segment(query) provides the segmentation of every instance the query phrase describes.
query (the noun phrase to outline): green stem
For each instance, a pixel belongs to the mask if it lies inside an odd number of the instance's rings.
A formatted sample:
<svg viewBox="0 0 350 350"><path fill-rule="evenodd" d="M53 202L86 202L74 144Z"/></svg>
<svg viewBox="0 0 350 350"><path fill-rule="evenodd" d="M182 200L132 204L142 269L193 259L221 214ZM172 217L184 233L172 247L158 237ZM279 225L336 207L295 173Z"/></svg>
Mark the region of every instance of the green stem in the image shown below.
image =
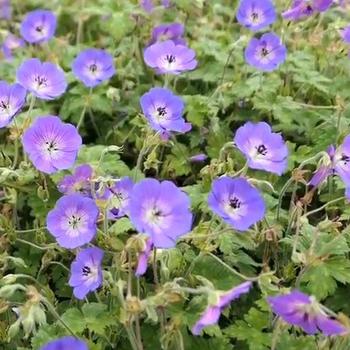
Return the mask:
<svg viewBox="0 0 350 350"><path fill-rule="evenodd" d="M56 244L54 243L50 245L51 244L44 246L40 246L28 241L18 238L17 237L16 241L21 242L21 243L29 245L37 249L42 250L48 250L50 248L56 247Z"/></svg>
<svg viewBox="0 0 350 350"><path fill-rule="evenodd" d="M84 119L86 112L87 107L87 103L85 103L81 114L77 125L77 129L79 132L79 129L81 126L84 120Z"/></svg>
<svg viewBox="0 0 350 350"><path fill-rule="evenodd" d="M78 20L77 33L76 40L76 44L77 46L81 43L82 39L83 27L84 21L82 17L80 16ZM80 9L84 9L85 7L85 0L81 0L80 7Z"/></svg>
<svg viewBox="0 0 350 350"><path fill-rule="evenodd" d="M336 199L332 200L328 202L322 206L305 214L304 213L304 217L307 217L320 211L321 211L330 205L331 205L338 202L339 201L346 199L347 198L343 196Z"/></svg>
<svg viewBox="0 0 350 350"><path fill-rule="evenodd" d="M155 247L153 250L153 255L152 264L154 279L154 283L156 287L157 289L159 285L158 273L157 268L157 250Z"/></svg>
<svg viewBox="0 0 350 350"><path fill-rule="evenodd" d="M47 298L43 297L41 297L41 301L44 303L47 308L52 314L62 325L72 336L77 337L73 331L61 317L57 312L54 307L49 301Z"/></svg>
<svg viewBox="0 0 350 350"><path fill-rule="evenodd" d="M14 123L16 130L16 134L15 143L14 148L15 146L14 153L15 151L14 156L13 163L11 169L15 169L17 165L19 154L19 144L18 140L19 136L19 129L17 124L16 119L14 119Z"/></svg>
<svg viewBox="0 0 350 350"><path fill-rule="evenodd" d="M15 279L22 278L27 279L33 282L40 287L41 290L44 291L46 289L45 286L44 286L39 282L32 276L25 274L14 274L13 276L17 278Z"/></svg>
<svg viewBox="0 0 350 350"><path fill-rule="evenodd" d="M302 208L298 207L297 206L296 216L297 214L296 223L296 231L293 244L292 256L292 260L295 254L296 254L297 246L299 240L300 230L300 224L301 212Z"/></svg>
<svg viewBox="0 0 350 350"><path fill-rule="evenodd" d="M143 346L141 334L140 320L139 315L136 315L135 318L135 322L136 338L138 346L140 350L143 350Z"/></svg>
<svg viewBox="0 0 350 350"><path fill-rule="evenodd" d="M132 275L133 273L131 261L131 252L128 252L128 275L127 292L127 297L131 297L132 295Z"/></svg>
<svg viewBox="0 0 350 350"><path fill-rule="evenodd" d="M35 232L46 229L46 227L38 227L40 228L36 228L24 230L15 230L15 233L30 233Z"/></svg>
<svg viewBox="0 0 350 350"><path fill-rule="evenodd" d="M266 273L264 273L256 277L249 277L244 275L240 273L236 270L227 264L219 258L213 254L209 252L208 253L204 253L210 256L218 262L225 267L234 274L242 279L246 280L247 281L258 281L262 276L273 275L274 273L273 271Z"/></svg>
<svg viewBox="0 0 350 350"><path fill-rule="evenodd" d="M280 211L282 203L283 198L286 192L289 187L294 181L293 177L289 178L287 182L286 182L281 190L278 200L277 211L276 215L276 219L278 222L280 215Z"/></svg>
<svg viewBox="0 0 350 350"><path fill-rule="evenodd" d="M130 327L126 326L125 327L125 328L127 332L129 340L133 350L140 350L137 343L136 337L133 331Z"/></svg>

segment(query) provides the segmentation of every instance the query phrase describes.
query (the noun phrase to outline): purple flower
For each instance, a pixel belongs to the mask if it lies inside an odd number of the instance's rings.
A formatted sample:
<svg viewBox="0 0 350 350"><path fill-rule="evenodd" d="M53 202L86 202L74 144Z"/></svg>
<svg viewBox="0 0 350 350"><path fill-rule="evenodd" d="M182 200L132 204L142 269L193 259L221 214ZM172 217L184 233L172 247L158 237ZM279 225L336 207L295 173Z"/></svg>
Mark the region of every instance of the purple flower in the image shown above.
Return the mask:
<svg viewBox="0 0 350 350"><path fill-rule="evenodd" d="M66 194L70 194L79 193L86 196L91 197L91 181L93 170L90 165L84 164L77 167L73 175L66 175L58 184L58 189L61 193Z"/></svg>
<svg viewBox="0 0 350 350"><path fill-rule="evenodd" d="M0 81L0 128L7 126L11 121L16 114L18 113L25 103L26 94L26 90L19 84L15 84L11 85L4 81Z"/></svg>
<svg viewBox="0 0 350 350"><path fill-rule="evenodd" d="M180 74L181 72L195 69L197 65L197 61L194 56L196 56L195 51L183 45L177 45L171 40L166 40L168 41L158 42L146 48L144 52L144 59L147 65L155 69L158 74Z"/></svg>
<svg viewBox="0 0 350 350"><path fill-rule="evenodd" d="M140 0L140 6L147 12L152 12L155 6L155 0ZM171 1L169 0L161 0L160 3L160 4L166 8L170 7L171 3Z"/></svg>
<svg viewBox="0 0 350 350"><path fill-rule="evenodd" d="M260 70L265 71L272 71L276 69L281 64L285 61L286 57L287 50L285 46L277 35L273 33L267 33L262 35L260 39L252 38L247 47L245 51L245 59L248 64Z"/></svg>
<svg viewBox="0 0 350 350"><path fill-rule="evenodd" d="M73 165L75 161L82 142L82 140L76 128L72 125L61 121L59 117L53 116L43 116L37 118L31 126L24 133L22 142L25 152L29 154L29 158L37 169L45 173L51 174L59 170L68 169Z"/></svg>
<svg viewBox="0 0 350 350"><path fill-rule="evenodd" d="M0 0L0 19L4 19L7 20L11 19L12 13L12 9L10 0Z"/></svg>
<svg viewBox="0 0 350 350"><path fill-rule="evenodd" d="M151 253L153 246L152 240L149 238L147 238L145 244L143 251L139 253L138 257L138 261L135 273L135 275L139 277L145 274L147 267L148 259Z"/></svg>
<svg viewBox="0 0 350 350"><path fill-rule="evenodd" d="M345 137L345 138L342 144L337 149L332 145L328 147L327 152L328 156L323 159L321 164L313 176L309 183L309 184L316 187L326 180L328 176L335 174L340 177L347 187L350 186L350 135Z"/></svg>
<svg viewBox="0 0 350 350"><path fill-rule="evenodd" d="M131 192L133 188L134 184L130 177L124 177L117 181L116 181L114 185L107 188L104 196L108 201L108 207L109 213L108 215L109 219L117 219L121 217L129 214L129 204Z"/></svg>
<svg viewBox="0 0 350 350"><path fill-rule="evenodd" d="M196 155L195 155L189 158L190 162L203 162L209 157L205 154L201 153Z"/></svg>
<svg viewBox="0 0 350 350"><path fill-rule="evenodd" d="M218 215L235 229L239 231L246 231L251 226L261 220L265 214L265 204L263 198L257 189L250 185L246 179L242 178L232 178L225 176L217 179L213 182L211 191L208 198L209 207Z"/></svg>
<svg viewBox="0 0 350 350"><path fill-rule="evenodd" d="M100 49L91 48L83 51L75 58L72 64L72 70L75 76L80 80L88 87L94 87L100 84L104 81L110 79L116 72L114 65L113 58L109 53L104 50Z"/></svg>
<svg viewBox="0 0 350 350"><path fill-rule="evenodd" d="M264 122L255 123L247 122L236 131L234 141L237 147L245 156L250 168L263 170L281 175L287 168L288 163L287 159L288 155L288 149L282 137L279 133L274 133L269 125Z"/></svg>
<svg viewBox="0 0 350 350"><path fill-rule="evenodd" d="M64 93L67 87L67 83L65 77L64 72L58 65L48 62L43 63L38 59L34 58L32 59L28 59L21 64L17 71L17 82L36 96L41 99L50 100L60 96Z"/></svg>
<svg viewBox="0 0 350 350"><path fill-rule="evenodd" d="M65 195L56 202L55 208L48 213L47 220L47 229L56 239L56 240L61 247L72 249L79 247L90 242L95 236L97 229L97 222L99 211L95 203L91 198L85 197L79 194L72 194L70 195Z"/></svg>
<svg viewBox="0 0 350 350"><path fill-rule="evenodd" d="M180 23L166 23L168 24L163 24L159 25L153 29L152 34L152 38L150 44L154 44L156 42L162 41L171 40L177 45L186 45L186 42L182 37L184 33L184 26Z"/></svg>
<svg viewBox="0 0 350 350"><path fill-rule="evenodd" d="M218 322L221 314L226 307L229 306L232 301L239 298L243 294L247 294L252 286L252 282L247 281L235 287L228 291L222 291L217 294L216 302L212 304L208 305L206 309L200 318L195 324L192 328L192 333L195 335L199 335L204 327L215 324Z"/></svg>
<svg viewBox="0 0 350 350"><path fill-rule="evenodd" d="M164 181L160 182L154 179L145 179L135 185L131 194L129 209L131 221L138 231L151 237L152 242L156 248L170 248L175 246L177 238L187 233L191 230L192 220L192 215L190 211L190 198L170 181Z"/></svg>
<svg viewBox="0 0 350 350"><path fill-rule="evenodd" d="M24 39L19 38L11 33L9 33L5 39L2 45L2 50L6 59L10 59L13 57L12 52L20 47L23 47L25 44L23 40Z"/></svg>
<svg viewBox="0 0 350 350"><path fill-rule="evenodd" d="M301 327L307 334L314 334L320 331L327 336L345 333L348 330L339 322L330 318L325 311L325 309L316 301L314 297L305 294L297 290L294 290L288 294L275 296L276 297L268 297L267 299L274 313L281 317L287 323Z"/></svg>
<svg viewBox="0 0 350 350"><path fill-rule="evenodd" d="M71 349L78 350L88 350L88 345L87 347L86 343L79 339L75 338L71 336L67 336L51 341L39 349L42 350L73 350Z"/></svg>
<svg viewBox="0 0 350 350"><path fill-rule="evenodd" d="M336 150L334 146L330 145L327 150L327 152L326 150L327 156L323 158L319 167L314 174L309 183L311 186L316 187L318 186L325 181L328 177L334 173L334 168L333 166L334 158Z"/></svg>
<svg viewBox="0 0 350 350"><path fill-rule="evenodd" d="M191 123L186 123L183 117L184 104L183 99L173 94L170 90L163 88L152 88L140 98L140 102L143 113L146 117L153 130L161 132L165 138L170 135L170 132L174 131L184 133L191 129Z"/></svg>
<svg viewBox="0 0 350 350"><path fill-rule="evenodd" d="M275 8L271 0L241 0L237 12L237 19L239 23L248 28L254 31L257 31L275 22L277 16Z"/></svg>
<svg viewBox="0 0 350 350"><path fill-rule="evenodd" d="M101 265L102 263L104 252L100 249L96 247L90 247L92 248L87 248L79 252L71 266L71 275L69 281L69 285L74 288L73 291L74 296L79 299L84 299L89 292L94 291L101 286L103 278Z"/></svg>
<svg viewBox="0 0 350 350"><path fill-rule="evenodd" d="M323 12L327 10L332 4L334 0L294 0L290 9L289 9L281 14L285 19L294 20L298 20L302 18L310 16L317 12Z"/></svg>
<svg viewBox="0 0 350 350"><path fill-rule="evenodd" d="M45 10L34 10L36 11L29 12L24 19L21 24L20 31L21 35L27 42L32 43L41 43L48 42L54 35L56 30L57 22L56 16L51 11Z"/></svg>
<svg viewBox="0 0 350 350"><path fill-rule="evenodd" d="M345 43L346 43L350 44L350 25L346 27L342 30L341 31L341 35Z"/></svg>

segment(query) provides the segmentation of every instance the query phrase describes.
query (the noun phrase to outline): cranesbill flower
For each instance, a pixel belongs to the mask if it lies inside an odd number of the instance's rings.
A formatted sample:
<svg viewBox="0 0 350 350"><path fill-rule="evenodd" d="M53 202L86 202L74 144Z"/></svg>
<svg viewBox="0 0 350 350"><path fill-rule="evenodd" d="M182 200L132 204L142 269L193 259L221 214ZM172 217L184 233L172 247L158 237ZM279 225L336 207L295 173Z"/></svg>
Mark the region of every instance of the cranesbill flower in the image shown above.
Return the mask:
<svg viewBox="0 0 350 350"><path fill-rule="evenodd" d="M11 33L9 34L8 34L4 41L2 45L2 50L6 59L10 60L13 56L12 54L14 50L19 49L17 48L22 47L25 45L23 39L19 38Z"/></svg>
<svg viewBox="0 0 350 350"><path fill-rule="evenodd" d="M301 327L306 333L313 334L320 332L327 336L341 334L345 333L347 330L341 323L328 316L323 306L317 302L313 296L309 296L297 290L295 290L287 294L267 298L267 299L274 313L281 317L287 323Z"/></svg>
<svg viewBox="0 0 350 350"><path fill-rule="evenodd" d="M345 138L342 144L336 149L332 144L327 150L327 156L323 158L320 166L314 174L309 184L315 187L319 185L326 180L328 176L335 174L339 176L348 188L350 185L350 135L345 137Z"/></svg>
<svg viewBox="0 0 350 350"><path fill-rule="evenodd" d="M318 186L326 180L330 175L334 174L334 158L336 151L336 147L335 149L334 145L330 145L327 149L326 154L327 156L323 157L321 160L319 167L315 172L309 183L311 186L316 187Z"/></svg>
<svg viewBox="0 0 350 350"><path fill-rule="evenodd" d="M96 224L99 213L98 207L97 207L93 199L77 194L72 194L61 197L56 203L55 207L48 213L47 220L47 229L56 239L58 243L61 247L72 249L79 247L90 242L95 236L97 229L97 224Z"/></svg>
<svg viewBox="0 0 350 350"><path fill-rule="evenodd" d="M277 16L275 8L271 0L241 0L237 12L237 19L239 23L248 28L254 31L257 31L275 22Z"/></svg>
<svg viewBox="0 0 350 350"><path fill-rule="evenodd" d="M150 44L161 41L171 40L177 45L186 45L186 42L182 37L184 33L184 26L180 23L168 23L166 24L162 24L155 27L152 32L152 38Z"/></svg>
<svg viewBox="0 0 350 350"><path fill-rule="evenodd" d="M55 116L43 116L37 118L31 126L24 133L22 142L25 152L29 154L29 158L37 169L45 173L51 174L60 170L72 167L76 159L79 150L81 146L82 140L75 126L61 121L59 117Z"/></svg>
<svg viewBox="0 0 350 350"><path fill-rule="evenodd" d="M346 27L342 30L341 31L341 35L345 43L346 43L350 44L350 25Z"/></svg>
<svg viewBox="0 0 350 350"><path fill-rule="evenodd" d="M140 0L140 6L147 12L152 12L154 8L157 3L157 1L155 0ZM171 3L171 1L169 0L163 0L159 1L159 3L166 8L170 7Z"/></svg>
<svg viewBox="0 0 350 350"><path fill-rule="evenodd" d="M247 122L236 131L234 141L238 149L244 154L247 159L248 165L250 168L263 170L275 173L281 175L286 170L287 166L288 149L282 137L279 133L274 133L269 125L264 122L255 123Z"/></svg>
<svg viewBox="0 0 350 350"><path fill-rule="evenodd" d="M75 76L80 80L88 87L94 87L100 84L104 81L110 79L114 75L116 71L114 66L113 57L107 51L100 49L90 48L81 52L74 60L72 64L72 70Z"/></svg>
<svg viewBox="0 0 350 350"><path fill-rule="evenodd" d="M25 103L26 94L26 90L19 84L15 84L11 85L4 81L0 81L0 128L7 126L11 121L15 115L19 112Z"/></svg>
<svg viewBox="0 0 350 350"><path fill-rule="evenodd" d="M252 286L252 282L248 281L236 286L230 290L226 291L221 291L217 293L217 299L215 303L208 305L206 309L200 318L195 324L192 328L192 333L195 335L199 335L203 329L207 326L216 324L219 320L221 314L226 307L229 306L232 301L239 298L243 294L247 294Z"/></svg>
<svg viewBox="0 0 350 350"><path fill-rule="evenodd" d="M252 38L247 47L245 51L245 59L247 63L256 68L263 71L272 71L276 69L281 64L285 61L286 57L287 50L285 46L277 35L273 33L267 33L262 35L260 39Z"/></svg>
<svg viewBox="0 0 350 350"><path fill-rule="evenodd" d="M11 19L12 13L12 9L10 0L0 0L0 19L4 19L7 20Z"/></svg>
<svg viewBox="0 0 350 350"><path fill-rule="evenodd" d="M93 173L93 170L90 165L86 164L78 166L75 170L74 174L70 175L66 175L58 184L58 190L64 194L68 194L79 193L86 196L91 196L91 181Z"/></svg>
<svg viewBox="0 0 350 350"><path fill-rule="evenodd" d="M117 219L121 217L129 214L129 205L131 192L133 188L134 183L130 177L124 177L119 180L115 182L113 186L108 187L106 191L106 198L108 201L108 211L109 209L108 218L111 219Z"/></svg>
<svg viewBox="0 0 350 350"><path fill-rule="evenodd" d="M144 248L138 255L138 259L135 275L139 277L140 276L144 275L147 269L148 259L151 253L153 246L153 244L151 238L147 238L145 243Z"/></svg>
<svg viewBox="0 0 350 350"><path fill-rule="evenodd" d="M158 42L146 48L144 52L144 59L147 65L155 69L158 74L180 74L181 72L195 69L197 65L197 61L194 56L196 56L195 51L183 45L177 45L171 40L167 40L162 42Z"/></svg>
<svg viewBox="0 0 350 350"><path fill-rule="evenodd" d="M218 215L235 229L239 231L244 231L254 224L261 220L265 214L265 204L262 196L258 190L254 187L244 178L235 178L235 179L225 176L224 176L217 179L213 182L211 191L208 198L209 207Z"/></svg>
<svg viewBox="0 0 350 350"><path fill-rule="evenodd" d="M172 131L184 133L191 129L191 123L186 123L183 118L184 102L181 98L173 94L170 90L163 88L152 88L140 98L140 102L143 113L146 117L152 129L161 133L164 138L168 137Z"/></svg>
<svg viewBox="0 0 350 350"><path fill-rule="evenodd" d="M207 160L208 156L205 154L201 153L196 155L195 155L189 158L190 162L205 162L203 161Z"/></svg>
<svg viewBox="0 0 350 350"><path fill-rule="evenodd" d="M192 220L192 215L190 211L190 201L188 195L183 192L170 181L164 181L160 182L154 179L145 179L134 186L131 196L129 206L131 222L139 232L150 236L153 243L156 248L171 248L175 246L177 238L187 233L191 230Z"/></svg>
<svg viewBox="0 0 350 350"><path fill-rule="evenodd" d="M74 288L73 291L74 296L79 299L84 299L89 292L94 291L101 286L103 278L101 265L102 263L104 252L100 249L96 247L90 247L92 248L87 248L78 253L78 254L71 266L71 275L69 281L69 285Z"/></svg>
<svg viewBox="0 0 350 350"><path fill-rule="evenodd" d="M88 348L87 344L83 341L74 337L70 336L66 336L49 342L47 344L40 348L40 350L73 350L71 349L78 350L88 350Z"/></svg>
<svg viewBox="0 0 350 350"><path fill-rule="evenodd" d="M58 65L48 62L43 63L38 59L34 58L32 59L28 59L21 64L17 71L17 82L36 96L41 99L50 100L60 96L64 93L67 87L67 83L65 77L64 72Z"/></svg>
<svg viewBox="0 0 350 350"><path fill-rule="evenodd" d="M36 11L29 12L24 19L21 24L20 31L21 35L27 42L32 43L41 43L48 42L54 35L56 30L57 22L56 17L53 12L46 10L34 10Z"/></svg>
<svg viewBox="0 0 350 350"><path fill-rule="evenodd" d="M332 4L334 0L294 0L292 4L291 8L282 13L282 16L286 19L292 20L296 20L313 15L314 13L326 11Z"/></svg>

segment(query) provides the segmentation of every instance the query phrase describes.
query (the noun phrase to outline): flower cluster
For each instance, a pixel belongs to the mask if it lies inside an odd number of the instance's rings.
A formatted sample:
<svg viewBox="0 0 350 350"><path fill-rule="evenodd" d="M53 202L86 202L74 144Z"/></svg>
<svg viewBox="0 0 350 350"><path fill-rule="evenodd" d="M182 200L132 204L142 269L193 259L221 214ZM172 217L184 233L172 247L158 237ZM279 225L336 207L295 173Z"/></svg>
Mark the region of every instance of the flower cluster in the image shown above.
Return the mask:
<svg viewBox="0 0 350 350"><path fill-rule="evenodd" d="M77 126L63 122L58 115L29 116L23 125L22 144L26 156L43 177L55 174L51 179L56 183L61 196L46 216L46 229L60 247L71 250L75 257L71 264L68 283L77 299L83 300L89 293L107 285L103 269L104 253L99 234L107 236L111 221L116 225L125 220L132 225L133 236L142 236L144 245L138 250L136 267L129 264L129 289L132 284L132 268L138 278L146 272L151 251L173 249L181 238L192 231L192 227L199 221L192 213L190 195L173 181L137 176L125 176L105 178L98 176L101 169L88 164L76 164L83 141ZM260 221L265 219L267 207L262 191L248 175L248 170L267 172L279 177L287 171L289 151L284 138L267 123L247 121L237 128L230 144L245 158L245 166L237 172L226 170L211 173L205 193L208 205L203 211L204 215L217 215L222 219L221 226L235 234L252 230L259 231ZM140 96L139 104L150 129L165 145L174 133L186 134L192 130L192 125L185 120L185 100L168 89L168 79L193 70L197 67L196 52L187 45L184 25L176 22L159 25L152 30L151 39L143 52L144 61L161 79L165 76L163 87L153 87ZM61 98L68 88L65 72L57 63L39 61L38 57L23 60L17 69L15 85L0 80L0 127L9 126L26 104L27 93L31 101L28 112L31 112L36 99L47 101ZM240 24L254 33L245 50L245 60L251 66L265 72L276 70L286 59L287 49L278 35L272 32L256 33L266 29L276 21L278 15L272 0L240 0L236 16ZM347 328L331 316L329 311L313 297L298 291L293 291L288 294L268 297L267 301L276 315L289 324L301 327L308 335L320 332L327 336L347 333ZM113 56L104 49L88 48L79 53L71 63L72 74L90 90L111 79L116 73ZM350 134L339 147L331 145L323 155L319 166L308 184L316 188L330 176L337 175L345 183L347 196L350 200ZM193 335L199 335L204 328L217 323L221 314L231 303L252 289L254 278L225 291L209 289L207 307L191 328ZM54 39L58 20L52 11L36 10L25 15L20 27L21 36L29 44L42 45ZM314 13L326 11L333 1L312 1L294 0L290 9L281 15L286 19L296 20ZM88 350L86 343L73 337L64 337L45 344L40 350ZM23 40L10 33L1 48L9 60L16 49L24 45ZM140 3L145 11L151 12L158 3L169 8L171 1L144 1ZM189 162L203 162L209 157L201 153L190 157ZM345 42L350 42L350 28L341 31ZM101 220L104 224L102 234L99 225ZM70 174L59 173L74 168ZM4 13L3 18L9 18L10 14Z"/></svg>

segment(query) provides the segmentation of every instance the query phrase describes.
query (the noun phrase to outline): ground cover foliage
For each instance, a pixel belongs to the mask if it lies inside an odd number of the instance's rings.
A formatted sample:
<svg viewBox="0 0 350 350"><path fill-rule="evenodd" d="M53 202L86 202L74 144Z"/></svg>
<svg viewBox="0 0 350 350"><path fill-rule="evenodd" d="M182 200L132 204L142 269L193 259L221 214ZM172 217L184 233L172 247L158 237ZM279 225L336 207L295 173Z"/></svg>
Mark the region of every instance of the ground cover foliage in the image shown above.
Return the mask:
<svg viewBox="0 0 350 350"><path fill-rule="evenodd" d="M307 3L274 0L275 15L265 16L271 21L258 29L241 22L237 9L245 2L221 0L167 1L98 0L0 1L0 33L3 44L0 65L0 79L8 84L18 83L14 106L1 85L0 108L0 349L76 349L80 350L143 349L252 349L334 349L350 349L350 225L350 151L347 137L350 133L350 29L350 5L345 1L310 1L308 11L296 8ZM254 37L259 39L266 33L277 35L275 62L264 70L265 58L254 46L252 55L246 52ZM29 11L50 10L55 16L46 22L56 30L22 28ZM152 35L152 30L161 24L175 22L184 25L184 34L173 28ZM90 51L80 64L76 58L87 49L102 49L109 54L103 57ZM154 98L160 97L170 105L154 107ZM55 64L44 69L34 58ZM167 124L168 113L178 114ZM8 39L9 32L19 38Z"/></svg>

